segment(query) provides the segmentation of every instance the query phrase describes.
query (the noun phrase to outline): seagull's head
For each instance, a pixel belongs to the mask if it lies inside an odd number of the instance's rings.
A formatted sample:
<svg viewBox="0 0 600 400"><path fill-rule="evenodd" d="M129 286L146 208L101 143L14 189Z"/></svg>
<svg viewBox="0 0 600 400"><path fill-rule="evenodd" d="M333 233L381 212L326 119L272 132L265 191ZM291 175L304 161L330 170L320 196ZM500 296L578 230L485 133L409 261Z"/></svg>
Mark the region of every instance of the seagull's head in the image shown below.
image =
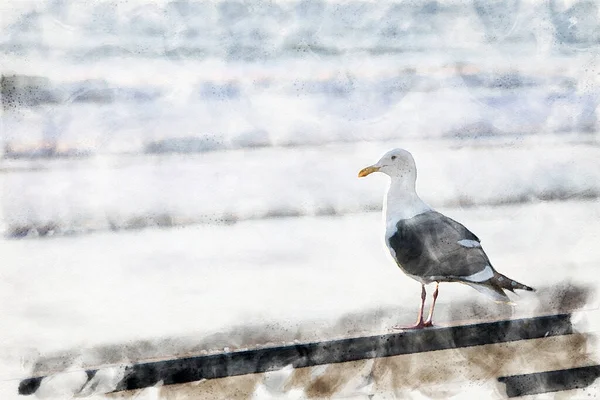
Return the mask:
<svg viewBox="0 0 600 400"><path fill-rule="evenodd" d="M393 179L397 179L415 182L416 178L416 165L413 156L406 150L397 148L390 151L383 155L379 161L371 166L362 169L357 176L361 177L365 177L374 172L380 172L389 176Z"/></svg>

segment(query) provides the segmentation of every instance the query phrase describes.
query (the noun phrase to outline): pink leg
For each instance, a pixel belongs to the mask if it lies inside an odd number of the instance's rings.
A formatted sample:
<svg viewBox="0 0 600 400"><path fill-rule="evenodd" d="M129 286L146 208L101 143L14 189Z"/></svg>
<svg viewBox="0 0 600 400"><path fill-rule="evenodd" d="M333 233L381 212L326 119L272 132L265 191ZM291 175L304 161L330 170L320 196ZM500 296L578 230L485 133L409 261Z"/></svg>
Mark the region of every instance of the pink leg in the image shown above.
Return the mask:
<svg viewBox="0 0 600 400"><path fill-rule="evenodd" d="M435 290L433 294L433 300L430 308L429 315L427 319L424 323L425 326L429 327L433 325L432 320L435 305L438 295L439 289L439 282L436 282L436 285Z"/></svg>
<svg viewBox="0 0 600 400"><path fill-rule="evenodd" d="M427 326L423 320L423 314L426 297L426 294L425 285L422 284L421 302L417 321L414 325L410 326L401 326L397 325L393 327L393 329L400 330L419 329L423 328Z"/></svg>

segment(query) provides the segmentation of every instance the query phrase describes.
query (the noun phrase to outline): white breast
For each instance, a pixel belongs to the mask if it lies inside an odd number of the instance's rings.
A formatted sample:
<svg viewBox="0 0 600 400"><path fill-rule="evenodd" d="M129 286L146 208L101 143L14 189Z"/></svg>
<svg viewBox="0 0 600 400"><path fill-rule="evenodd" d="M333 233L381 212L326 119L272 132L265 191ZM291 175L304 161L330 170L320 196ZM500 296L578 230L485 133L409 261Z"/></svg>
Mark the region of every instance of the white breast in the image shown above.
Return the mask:
<svg viewBox="0 0 600 400"><path fill-rule="evenodd" d="M423 281L421 277L414 276L407 273L397 261L395 251L390 245L389 240L397 232L397 223L402 220L413 218L415 216L433 209L420 199L414 190L409 190L405 187L398 185L392 180L390 187L385 197L383 208L383 212L385 228L385 242L388 249L396 264L410 277L422 283L429 283Z"/></svg>

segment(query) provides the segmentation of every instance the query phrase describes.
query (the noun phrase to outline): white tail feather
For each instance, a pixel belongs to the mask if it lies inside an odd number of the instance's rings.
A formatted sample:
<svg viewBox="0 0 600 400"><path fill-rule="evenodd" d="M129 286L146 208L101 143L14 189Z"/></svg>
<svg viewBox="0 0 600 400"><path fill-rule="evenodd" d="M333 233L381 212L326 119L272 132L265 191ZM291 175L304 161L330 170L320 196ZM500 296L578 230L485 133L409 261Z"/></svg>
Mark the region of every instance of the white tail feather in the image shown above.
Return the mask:
<svg viewBox="0 0 600 400"><path fill-rule="evenodd" d="M468 282L462 282L470 286L484 295L489 298L497 302L512 304L514 304L506 294L501 294L486 286L474 283Z"/></svg>

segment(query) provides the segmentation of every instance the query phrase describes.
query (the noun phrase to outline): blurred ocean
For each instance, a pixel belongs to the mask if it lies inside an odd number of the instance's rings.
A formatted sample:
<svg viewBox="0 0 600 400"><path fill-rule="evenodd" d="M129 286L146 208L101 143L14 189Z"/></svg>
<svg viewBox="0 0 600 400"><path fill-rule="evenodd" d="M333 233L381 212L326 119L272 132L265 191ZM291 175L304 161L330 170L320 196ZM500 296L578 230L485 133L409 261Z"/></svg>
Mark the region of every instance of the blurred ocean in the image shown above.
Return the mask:
<svg viewBox="0 0 600 400"><path fill-rule="evenodd" d="M521 295L513 317L573 311L559 307L571 282L597 288L600 230L600 3L595 1L523 0L374 1L304 0L120 1L0 0L0 71L1 79L0 157L0 398L16 398L19 380L49 365L81 374L89 366L173 357L193 350L216 351L357 334L382 334L393 324L414 321L420 286L399 272L385 250L379 213L387 180L377 174L358 180L357 172L395 146L412 151L420 171L416 189L427 203L465 224L480 237L496 269L539 290ZM442 285L438 314L442 323L499 318L502 310L465 285ZM584 297L571 308L590 311L591 330L598 330L597 303ZM81 383L53 382L63 400L81 391ZM100 395L115 388L98 385ZM518 353L524 366L530 353Z"/></svg>
<svg viewBox="0 0 600 400"><path fill-rule="evenodd" d="M471 186L461 178L473 163L467 156L448 178L458 183L444 192L443 175L429 175L434 205L492 204L539 199L596 197L600 190L597 165L600 46L599 4L592 1L321 1L110 1L74 2L63 0L11 1L0 4L0 67L2 75L2 203L4 232L11 236L175 224L279 216L332 214L379 208L381 190L375 197L349 179L364 162L372 162L380 154L365 150L367 141L379 152L397 146L420 151L423 167L443 171L453 167L443 164L453 148L469 146L481 151L508 146L509 172L502 166ZM542 149L562 147L564 169ZM494 190L493 174L507 175ZM514 181L522 187L515 192L505 188ZM428 157L433 146L442 157ZM530 179L530 189L523 190L523 180ZM320 173L319 180L301 172ZM510 148L525 150L517 157Z"/></svg>

